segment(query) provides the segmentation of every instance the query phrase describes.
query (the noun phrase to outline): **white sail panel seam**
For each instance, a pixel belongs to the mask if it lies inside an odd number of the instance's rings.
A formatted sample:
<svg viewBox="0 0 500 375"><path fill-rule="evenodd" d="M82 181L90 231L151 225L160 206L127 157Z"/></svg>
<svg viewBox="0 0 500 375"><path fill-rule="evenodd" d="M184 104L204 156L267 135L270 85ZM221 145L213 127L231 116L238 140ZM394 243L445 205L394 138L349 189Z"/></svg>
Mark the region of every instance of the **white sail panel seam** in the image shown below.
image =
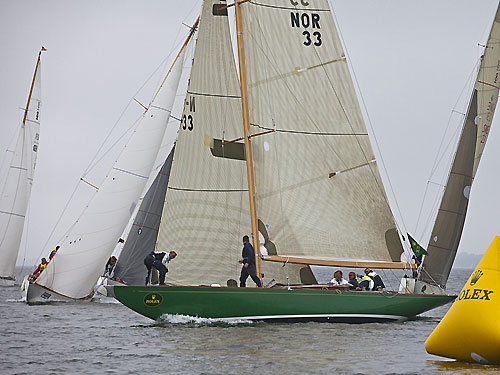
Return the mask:
<svg viewBox="0 0 500 375"><path fill-rule="evenodd" d="M27 168L25 168L18 166L13 166L9 167L12 169L16 169L20 170L27 171Z"/></svg>
<svg viewBox="0 0 500 375"><path fill-rule="evenodd" d="M153 108L161 110L166 112L169 113L172 111L170 110L162 107L151 105L150 108Z"/></svg>
<svg viewBox="0 0 500 375"><path fill-rule="evenodd" d="M11 215L23 218L26 216L24 215L17 214L13 212L0 211L0 215L1 214Z"/></svg>
<svg viewBox="0 0 500 375"><path fill-rule="evenodd" d="M141 178L147 179L148 177L149 176L144 176L125 170L114 167L112 169L120 172Z"/></svg>

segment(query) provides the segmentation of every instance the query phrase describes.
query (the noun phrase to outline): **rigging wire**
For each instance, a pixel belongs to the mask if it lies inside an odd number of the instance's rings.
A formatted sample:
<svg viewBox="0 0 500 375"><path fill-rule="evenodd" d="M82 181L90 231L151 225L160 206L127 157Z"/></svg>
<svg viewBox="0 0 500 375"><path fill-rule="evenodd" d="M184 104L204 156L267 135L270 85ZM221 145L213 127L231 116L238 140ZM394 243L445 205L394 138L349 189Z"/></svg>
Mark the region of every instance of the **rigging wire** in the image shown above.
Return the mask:
<svg viewBox="0 0 500 375"><path fill-rule="evenodd" d="M465 111L460 112L456 109L461 99L466 92L470 93L474 89L475 83L473 78L478 69L481 62L481 57L475 63L463 87L451 111L437 152L428 179L425 191L421 203L415 229L415 232L417 232L430 184L438 168L445 161L443 160L448 154L448 159L446 163L449 164L448 173L442 176L441 186L445 187L447 178L451 169L451 165L455 152L450 155L449 150L452 145L455 145L455 150L459 135L459 131L462 129L465 122L465 112L467 111L468 101L465 105ZM437 193L426 222L420 233L422 238L433 218L435 219L437 215L437 207L444 192L444 187L439 194ZM452 122L452 118L455 112L460 113L463 118L459 123L443 150L443 145Z"/></svg>

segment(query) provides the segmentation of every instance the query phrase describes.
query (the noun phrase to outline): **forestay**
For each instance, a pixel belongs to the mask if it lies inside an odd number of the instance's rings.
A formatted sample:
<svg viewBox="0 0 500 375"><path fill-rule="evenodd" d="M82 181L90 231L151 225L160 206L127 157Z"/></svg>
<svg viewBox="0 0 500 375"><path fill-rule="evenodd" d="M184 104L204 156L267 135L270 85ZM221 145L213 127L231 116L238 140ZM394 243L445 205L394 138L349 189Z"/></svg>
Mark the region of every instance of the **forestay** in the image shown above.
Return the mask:
<svg viewBox="0 0 500 375"><path fill-rule="evenodd" d="M31 191L39 144L41 97L41 71L40 51L38 58L32 83L31 90L24 116L18 135L15 147L0 196L0 277L13 278L15 265L19 251L28 204Z"/></svg>
<svg viewBox="0 0 500 375"><path fill-rule="evenodd" d="M268 242L275 246L278 254L333 259L399 261L402 250L360 109L344 53L327 0L259 0L241 3L244 25L245 51L248 76L250 117L253 134L274 131L252 138L255 168L257 211L261 227L267 228Z"/></svg>
<svg viewBox="0 0 500 375"><path fill-rule="evenodd" d="M480 66L464 124L441 203L432 232L427 250L429 254L425 257L421 276L421 280L445 288L458 248L464 225L469 199L470 190L484 149L491 126L499 95L500 51L500 11L498 8Z"/></svg>
<svg viewBox="0 0 500 375"><path fill-rule="evenodd" d="M83 298L91 294L96 281L103 271L106 261L113 251L145 187L164 135L182 70L183 52L173 67L167 80L145 113L143 118L112 169L82 215L69 232L56 255L36 282L66 296L74 298Z"/></svg>
<svg viewBox="0 0 500 375"><path fill-rule="evenodd" d="M203 4L194 59L173 161L160 227L157 251L168 251L174 248L179 255L169 268L167 282L192 285L207 284L225 285L229 279L238 279L241 266L237 262L241 256L242 236L250 231L250 219L245 158L242 141L224 143L241 137L243 133L240 90L230 37L226 1L207 0ZM263 269L267 280L285 278L286 273L279 264ZM299 281L298 267L286 268L291 281Z"/></svg>

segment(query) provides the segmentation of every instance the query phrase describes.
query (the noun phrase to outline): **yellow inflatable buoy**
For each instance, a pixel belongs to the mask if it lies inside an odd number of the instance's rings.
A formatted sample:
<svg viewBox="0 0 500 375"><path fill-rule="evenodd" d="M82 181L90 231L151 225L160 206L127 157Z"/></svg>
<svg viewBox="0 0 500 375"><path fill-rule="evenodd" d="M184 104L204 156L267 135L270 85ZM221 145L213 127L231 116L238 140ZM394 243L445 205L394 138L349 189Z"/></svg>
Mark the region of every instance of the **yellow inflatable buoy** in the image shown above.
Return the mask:
<svg viewBox="0 0 500 375"><path fill-rule="evenodd" d="M500 236L496 236L462 290L447 313L425 342L425 347L428 353L464 361L488 364L500 364Z"/></svg>

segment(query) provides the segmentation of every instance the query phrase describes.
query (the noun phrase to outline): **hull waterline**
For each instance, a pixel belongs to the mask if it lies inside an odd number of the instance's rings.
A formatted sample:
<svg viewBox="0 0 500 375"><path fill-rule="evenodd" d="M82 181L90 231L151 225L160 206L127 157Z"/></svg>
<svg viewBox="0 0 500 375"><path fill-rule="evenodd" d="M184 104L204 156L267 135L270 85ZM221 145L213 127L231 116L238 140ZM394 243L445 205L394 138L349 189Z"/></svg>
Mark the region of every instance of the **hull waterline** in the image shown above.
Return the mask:
<svg viewBox="0 0 500 375"><path fill-rule="evenodd" d="M241 319L264 321L284 321L288 322L309 321L344 322L357 323L391 321L402 321L432 309L453 301L456 296L402 294L382 292L371 292L297 289L235 288L192 286L113 286L116 299L126 306L144 316L157 320L164 314L183 315L224 320Z"/></svg>

